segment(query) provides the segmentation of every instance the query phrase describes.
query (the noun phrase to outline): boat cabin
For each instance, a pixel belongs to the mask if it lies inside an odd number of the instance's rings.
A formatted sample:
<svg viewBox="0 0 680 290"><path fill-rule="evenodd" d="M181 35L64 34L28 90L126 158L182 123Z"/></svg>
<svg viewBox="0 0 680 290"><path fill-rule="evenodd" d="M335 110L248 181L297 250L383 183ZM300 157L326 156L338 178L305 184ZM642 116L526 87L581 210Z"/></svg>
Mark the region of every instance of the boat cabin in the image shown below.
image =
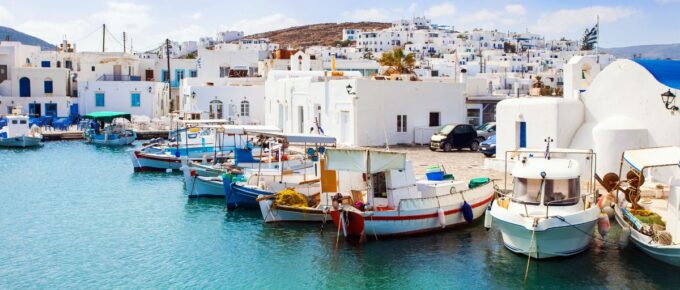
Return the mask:
<svg viewBox="0 0 680 290"><path fill-rule="evenodd" d="M11 138L21 136L29 135L30 130L29 125L29 120L28 116L22 115L8 115L6 117L7 121L7 125L0 129L0 138Z"/></svg>
<svg viewBox="0 0 680 290"><path fill-rule="evenodd" d="M581 192L580 181L581 171L578 161L571 159L558 159L528 158L515 166L512 172L514 184L512 198L513 202L529 205L540 206L566 206L578 204L581 199Z"/></svg>

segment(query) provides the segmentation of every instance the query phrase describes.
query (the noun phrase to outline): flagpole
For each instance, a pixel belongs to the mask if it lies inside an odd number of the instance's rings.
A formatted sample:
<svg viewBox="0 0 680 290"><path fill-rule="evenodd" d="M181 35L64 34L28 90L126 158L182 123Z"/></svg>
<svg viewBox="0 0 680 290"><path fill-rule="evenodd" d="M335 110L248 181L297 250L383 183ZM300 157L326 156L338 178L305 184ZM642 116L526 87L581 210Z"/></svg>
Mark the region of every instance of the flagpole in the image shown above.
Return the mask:
<svg viewBox="0 0 680 290"><path fill-rule="evenodd" d="M597 31L596 37L595 50L597 58L597 62L599 65L599 48L598 50L599 42L600 29L599 24L599 15L597 15L597 25L596 23Z"/></svg>

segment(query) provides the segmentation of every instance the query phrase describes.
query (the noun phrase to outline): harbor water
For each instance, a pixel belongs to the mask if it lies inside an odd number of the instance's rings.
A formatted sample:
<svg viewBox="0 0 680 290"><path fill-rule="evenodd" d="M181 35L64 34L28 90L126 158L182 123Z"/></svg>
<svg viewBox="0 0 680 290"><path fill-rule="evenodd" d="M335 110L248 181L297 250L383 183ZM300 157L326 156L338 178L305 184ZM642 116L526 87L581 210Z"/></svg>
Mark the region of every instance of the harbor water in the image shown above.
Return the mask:
<svg viewBox="0 0 680 290"><path fill-rule="evenodd" d="M47 142L42 148L27 150L0 150L0 289L196 288L273 289L341 288L352 289L503 289L507 288L618 289L676 289L680 283L679 269L658 262L632 247L621 250L614 244L594 240L586 252L573 257L530 262L527 281L523 281L528 259L504 249L500 233L494 230L486 231L480 222L463 229L432 235L374 241L358 245L339 240L332 223L322 229L320 224L263 224L259 211L238 210L227 212L221 199L188 199L180 174L156 173L134 173L125 148L104 148L73 141ZM613 224L607 240L616 242L620 228Z"/></svg>

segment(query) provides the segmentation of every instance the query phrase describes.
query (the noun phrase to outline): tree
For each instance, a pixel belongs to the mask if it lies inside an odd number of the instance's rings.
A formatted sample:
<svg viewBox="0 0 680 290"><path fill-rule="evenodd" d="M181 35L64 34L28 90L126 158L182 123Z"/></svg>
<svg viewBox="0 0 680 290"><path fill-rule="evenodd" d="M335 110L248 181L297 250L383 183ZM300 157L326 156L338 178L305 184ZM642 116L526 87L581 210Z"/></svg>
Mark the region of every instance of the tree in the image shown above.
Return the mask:
<svg viewBox="0 0 680 290"><path fill-rule="evenodd" d="M385 73L386 75L397 74L407 74L412 73L415 66L416 59L414 53L405 54L402 48L396 48L392 51L383 53L379 61L380 65L389 67L388 68Z"/></svg>

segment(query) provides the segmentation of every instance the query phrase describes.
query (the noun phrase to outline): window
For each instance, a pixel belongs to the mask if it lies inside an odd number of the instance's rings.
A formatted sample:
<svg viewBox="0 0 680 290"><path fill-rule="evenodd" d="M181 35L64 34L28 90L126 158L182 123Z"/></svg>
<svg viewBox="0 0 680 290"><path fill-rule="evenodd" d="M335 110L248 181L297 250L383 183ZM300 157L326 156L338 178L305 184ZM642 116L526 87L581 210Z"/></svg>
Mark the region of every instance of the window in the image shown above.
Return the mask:
<svg viewBox="0 0 680 290"><path fill-rule="evenodd" d="M515 178L514 182L513 197L514 200L521 203L537 205L540 203L540 194L541 180L537 179Z"/></svg>
<svg viewBox="0 0 680 290"><path fill-rule="evenodd" d="M20 120L20 124L25 124L28 122L25 120Z"/></svg>
<svg viewBox="0 0 680 290"><path fill-rule="evenodd" d="M45 68L49 68L51 65L50 61L42 61L41 63L41 67Z"/></svg>
<svg viewBox="0 0 680 290"><path fill-rule="evenodd" d="M61 68L61 61L57 61L56 63L56 67L59 68Z"/></svg>
<svg viewBox="0 0 680 290"><path fill-rule="evenodd" d="M44 81L44 92L45 94L49 94L53 93L53 81L49 78Z"/></svg>
<svg viewBox="0 0 680 290"><path fill-rule="evenodd" d="M72 61L70 60L65 60L64 65L64 67L68 69L72 69Z"/></svg>
<svg viewBox="0 0 680 290"><path fill-rule="evenodd" d="M161 73L161 82L167 82L169 78L169 72L166 70L162 70Z"/></svg>
<svg viewBox="0 0 680 290"><path fill-rule="evenodd" d="M95 96L95 106L98 107L104 107L105 105L105 94L103 93L96 93Z"/></svg>
<svg viewBox="0 0 680 290"><path fill-rule="evenodd" d="M250 112L249 107L249 102L244 100L244 101L241 102L241 116L247 116L251 115L248 113Z"/></svg>
<svg viewBox="0 0 680 290"><path fill-rule="evenodd" d="M407 115L397 115L397 132L407 132Z"/></svg>
<svg viewBox="0 0 680 290"><path fill-rule="evenodd" d="M230 69L229 67L225 67L221 66L219 69L219 75L222 79L222 77L227 77L229 73L229 69Z"/></svg>
<svg viewBox="0 0 680 290"><path fill-rule="evenodd" d="M578 177L573 179L561 180L546 180L545 183L544 204L547 205L553 206L557 205L561 206L568 205L573 205L579 202L580 193L579 190L579 181Z"/></svg>
<svg viewBox="0 0 680 290"><path fill-rule="evenodd" d="M140 93L131 93L131 106L134 107L140 107L141 105L140 97Z"/></svg>
<svg viewBox="0 0 680 290"><path fill-rule="evenodd" d="M196 78L197 76L197 70L190 70L189 73L190 73L190 77L192 78Z"/></svg>
<svg viewBox="0 0 680 290"><path fill-rule="evenodd" d="M440 113L438 112L430 112L429 115L429 126L432 127L439 127L440 125Z"/></svg>
<svg viewBox="0 0 680 290"><path fill-rule="evenodd" d="M223 103L218 100L214 100L210 102L209 113L209 118L212 119L222 119L222 110Z"/></svg>

